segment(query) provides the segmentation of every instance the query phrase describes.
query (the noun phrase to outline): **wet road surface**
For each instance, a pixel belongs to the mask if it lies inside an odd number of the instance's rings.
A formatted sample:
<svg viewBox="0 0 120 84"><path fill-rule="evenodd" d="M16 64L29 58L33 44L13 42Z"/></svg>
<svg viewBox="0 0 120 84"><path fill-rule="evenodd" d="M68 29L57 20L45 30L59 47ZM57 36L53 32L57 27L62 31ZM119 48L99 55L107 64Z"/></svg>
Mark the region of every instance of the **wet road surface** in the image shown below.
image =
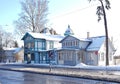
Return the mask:
<svg viewBox="0 0 120 84"><path fill-rule="evenodd" d="M48 75L36 74L32 73L18 72L10 71L0 70L0 84L120 84L120 83L113 83L102 81L97 81L85 79L77 78L66 77L60 76L54 76Z"/></svg>

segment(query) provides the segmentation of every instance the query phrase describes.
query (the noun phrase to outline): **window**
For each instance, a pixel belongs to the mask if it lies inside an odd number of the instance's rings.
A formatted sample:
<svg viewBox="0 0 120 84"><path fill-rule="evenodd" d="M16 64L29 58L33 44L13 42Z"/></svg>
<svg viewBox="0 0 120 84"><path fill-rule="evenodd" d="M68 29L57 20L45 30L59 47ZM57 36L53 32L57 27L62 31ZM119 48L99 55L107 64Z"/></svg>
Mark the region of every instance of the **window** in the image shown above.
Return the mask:
<svg viewBox="0 0 120 84"><path fill-rule="evenodd" d="M104 53L102 51L101 56L101 61L104 61Z"/></svg>
<svg viewBox="0 0 120 84"><path fill-rule="evenodd" d="M67 42L65 42L65 47L67 47Z"/></svg>
<svg viewBox="0 0 120 84"><path fill-rule="evenodd" d="M75 46L78 46L78 42L79 41L75 40Z"/></svg>
<svg viewBox="0 0 120 84"><path fill-rule="evenodd" d="M43 41L35 41L35 44L34 43L31 45L35 45L35 48L36 49L42 50L40 49L45 50L45 42Z"/></svg>
<svg viewBox="0 0 120 84"><path fill-rule="evenodd" d="M63 46L65 46L65 43L63 41Z"/></svg>
<svg viewBox="0 0 120 84"><path fill-rule="evenodd" d="M42 49L42 42L38 42L38 48L41 49Z"/></svg>
<svg viewBox="0 0 120 84"><path fill-rule="evenodd" d="M35 61L34 53L32 53L31 56L31 60L34 61Z"/></svg>
<svg viewBox="0 0 120 84"><path fill-rule="evenodd" d="M100 53L98 53L98 60L100 60Z"/></svg>
<svg viewBox="0 0 120 84"><path fill-rule="evenodd" d="M71 46L75 46L73 44L73 41L71 41Z"/></svg>
<svg viewBox="0 0 120 84"><path fill-rule="evenodd" d="M73 45L75 46L75 41L73 41Z"/></svg>
<svg viewBox="0 0 120 84"><path fill-rule="evenodd" d="M31 48L34 48L34 42L31 43Z"/></svg>
<svg viewBox="0 0 120 84"><path fill-rule="evenodd" d="M53 49L54 47L54 42L53 41L49 41L49 49Z"/></svg>
<svg viewBox="0 0 120 84"><path fill-rule="evenodd" d="M28 47L27 43L25 43L25 49L29 48Z"/></svg>
<svg viewBox="0 0 120 84"><path fill-rule="evenodd" d="M27 43L27 48L30 48L31 47L30 43Z"/></svg>
<svg viewBox="0 0 120 84"><path fill-rule="evenodd" d="M35 48L37 48L37 41L35 41Z"/></svg>
<svg viewBox="0 0 120 84"><path fill-rule="evenodd" d="M42 49L45 50L45 42L43 40L42 45Z"/></svg>
<svg viewBox="0 0 120 84"><path fill-rule="evenodd" d="M109 60L112 61L112 51L109 56Z"/></svg>

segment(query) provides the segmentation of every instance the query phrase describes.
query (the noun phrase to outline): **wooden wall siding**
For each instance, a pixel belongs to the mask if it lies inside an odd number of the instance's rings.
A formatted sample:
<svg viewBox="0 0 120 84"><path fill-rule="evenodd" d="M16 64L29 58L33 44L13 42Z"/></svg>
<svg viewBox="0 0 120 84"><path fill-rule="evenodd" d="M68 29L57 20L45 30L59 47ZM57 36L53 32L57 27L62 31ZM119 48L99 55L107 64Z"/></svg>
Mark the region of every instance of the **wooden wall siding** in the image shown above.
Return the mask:
<svg viewBox="0 0 120 84"><path fill-rule="evenodd" d="M95 51L89 51L91 52L87 52L87 64L90 65L98 65L98 57L95 53Z"/></svg>
<svg viewBox="0 0 120 84"><path fill-rule="evenodd" d="M75 57L76 55L75 56L75 51L70 50L72 51L66 50L62 50L58 52L58 64L60 64L64 65L62 64L67 65L75 65L76 61Z"/></svg>
<svg viewBox="0 0 120 84"><path fill-rule="evenodd" d="M69 37L66 38L62 43L62 48L74 48L85 49L89 43L89 42L82 41L77 39L74 37L69 36Z"/></svg>
<svg viewBox="0 0 120 84"><path fill-rule="evenodd" d="M58 52L58 64L63 65L72 65L72 66L77 64L80 63L85 63L86 58L85 57L85 51L81 51L69 50L62 50Z"/></svg>
<svg viewBox="0 0 120 84"><path fill-rule="evenodd" d="M66 38L62 43L62 48L76 48L74 47L79 48L79 40L73 37L70 36Z"/></svg>
<svg viewBox="0 0 120 84"><path fill-rule="evenodd" d="M98 52L99 52L98 55L99 56L98 59L98 65L100 66L104 66L105 64L106 59L105 48L105 43L103 43L103 44ZM114 64L114 58L113 57L114 51L111 45L109 45L109 64L112 65ZM104 56L102 58L102 53L104 53Z"/></svg>
<svg viewBox="0 0 120 84"><path fill-rule="evenodd" d="M85 55L85 51L83 50L79 51L77 53L77 63L85 63L86 58Z"/></svg>

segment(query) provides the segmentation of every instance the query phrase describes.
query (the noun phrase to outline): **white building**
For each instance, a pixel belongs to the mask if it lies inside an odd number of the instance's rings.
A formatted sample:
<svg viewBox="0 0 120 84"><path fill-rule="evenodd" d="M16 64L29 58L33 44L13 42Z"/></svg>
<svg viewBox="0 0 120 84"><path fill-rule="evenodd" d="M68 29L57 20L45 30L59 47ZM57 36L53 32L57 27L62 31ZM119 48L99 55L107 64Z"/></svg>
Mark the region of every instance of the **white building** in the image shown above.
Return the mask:
<svg viewBox="0 0 120 84"><path fill-rule="evenodd" d="M72 30L71 31L70 26L68 26L68 28L65 33L66 37L61 40L60 43L62 43L62 47L58 52L58 64L63 65L73 65L73 66L78 64L80 63L84 63L89 65L104 66L106 62L106 51L105 40L105 36L103 36L89 37L89 32L88 34L87 32L88 36L87 34L88 37L83 39L82 39L78 37L74 36ZM108 41L109 47L109 61L110 65L113 64L113 55L115 51L115 50L112 43L111 44L110 40Z"/></svg>

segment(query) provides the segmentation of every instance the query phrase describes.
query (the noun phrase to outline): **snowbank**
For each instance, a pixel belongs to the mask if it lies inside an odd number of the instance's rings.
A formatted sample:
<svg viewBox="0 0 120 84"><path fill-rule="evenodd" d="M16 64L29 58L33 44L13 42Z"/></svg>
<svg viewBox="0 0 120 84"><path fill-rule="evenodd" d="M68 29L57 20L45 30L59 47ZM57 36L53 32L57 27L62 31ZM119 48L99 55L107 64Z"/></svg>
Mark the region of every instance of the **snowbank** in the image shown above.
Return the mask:
<svg viewBox="0 0 120 84"><path fill-rule="evenodd" d="M75 66L76 67L87 66L89 66L83 63L80 63Z"/></svg>

